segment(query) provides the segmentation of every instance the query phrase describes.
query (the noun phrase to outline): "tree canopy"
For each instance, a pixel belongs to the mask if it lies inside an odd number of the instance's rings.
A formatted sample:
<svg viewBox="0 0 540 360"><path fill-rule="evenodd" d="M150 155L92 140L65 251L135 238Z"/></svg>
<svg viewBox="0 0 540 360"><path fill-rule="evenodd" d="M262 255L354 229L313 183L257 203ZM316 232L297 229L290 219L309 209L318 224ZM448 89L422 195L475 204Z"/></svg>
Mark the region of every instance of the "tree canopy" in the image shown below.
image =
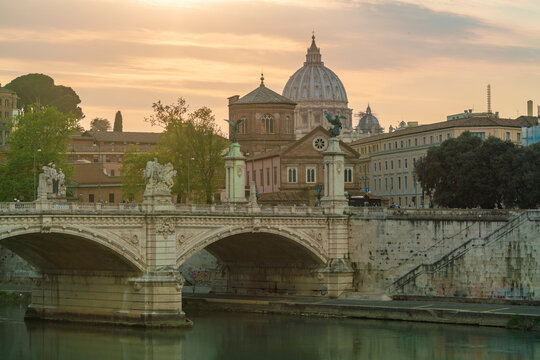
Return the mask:
<svg viewBox="0 0 540 360"><path fill-rule="evenodd" d="M9 148L6 154L6 162L0 166L0 180L2 184L0 188L0 201L11 201L15 198L27 201L33 200L34 190L34 184L37 186L37 176L41 171L41 167L53 161L57 168L62 168L68 180L73 170L67 165L65 154L73 132L76 128L78 120L72 115L62 113L53 107L44 107L34 104L31 110L11 120L9 124L12 132L8 140ZM34 173L36 177L34 183Z"/></svg>
<svg viewBox="0 0 540 360"><path fill-rule="evenodd" d="M30 105L37 103L46 106L54 106L61 112L65 114L73 113L76 119L82 119L84 115L81 108L78 106L81 102L80 98L74 90L70 87L54 84L54 80L49 76L42 74L29 74L20 76L13 80L4 87L16 92L20 100L19 106L25 109Z"/></svg>
<svg viewBox="0 0 540 360"><path fill-rule="evenodd" d="M122 132L123 130L123 122L122 115L120 111L117 111L116 115L115 116L113 132Z"/></svg>
<svg viewBox="0 0 540 360"><path fill-rule="evenodd" d="M431 196L434 203L440 206L455 208L471 208L479 205L483 208L506 207L535 208L540 202L540 192L534 188L534 184L540 180L540 144L525 148L518 148L513 143L493 137L483 140L466 131L457 138L449 139L443 142L440 146L429 148L427 155L418 162L415 169L416 175L425 193Z"/></svg>
<svg viewBox="0 0 540 360"><path fill-rule="evenodd" d="M90 126L90 130L93 131L107 131L111 129L111 125L108 119L100 118L96 117L91 121Z"/></svg>
<svg viewBox="0 0 540 360"><path fill-rule="evenodd" d="M191 201L211 203L214 201L214 196L222 186L224 177L224 160L221 154L228 145L228 141L223 137L215 123L214 116L209 108L203 107L190 112L184 98L179 98L175 104L169 105L164 105L159 101L153 104L154 114L145 119L153 125L165 128L162 137L155 150L155 154L138 155L132 152L131 154L126 153L122 172L125 182L131 184L142 181L142 170L147 161L156 156L161 163L171 162L177 171L176 179L172 190L178 197L179 202L186 201L189 194ZM138 189L126 183L126 196L135 193L130 189Z"/></svg>

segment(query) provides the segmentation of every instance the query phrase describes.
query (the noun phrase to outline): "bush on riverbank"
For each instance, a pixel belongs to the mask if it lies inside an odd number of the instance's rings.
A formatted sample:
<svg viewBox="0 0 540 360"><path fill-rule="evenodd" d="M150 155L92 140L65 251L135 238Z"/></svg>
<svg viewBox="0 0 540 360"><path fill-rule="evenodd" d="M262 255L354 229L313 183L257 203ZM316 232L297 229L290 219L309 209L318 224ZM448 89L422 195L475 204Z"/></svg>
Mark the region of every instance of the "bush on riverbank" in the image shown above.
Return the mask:
<svg viewBox="0 0 540 360"><path fill-rule="evenodd" d="M30 293L26 293L7 291L0 291L0 303L20 303L28 305L29 304L31 299L31 295Z"/></svg>

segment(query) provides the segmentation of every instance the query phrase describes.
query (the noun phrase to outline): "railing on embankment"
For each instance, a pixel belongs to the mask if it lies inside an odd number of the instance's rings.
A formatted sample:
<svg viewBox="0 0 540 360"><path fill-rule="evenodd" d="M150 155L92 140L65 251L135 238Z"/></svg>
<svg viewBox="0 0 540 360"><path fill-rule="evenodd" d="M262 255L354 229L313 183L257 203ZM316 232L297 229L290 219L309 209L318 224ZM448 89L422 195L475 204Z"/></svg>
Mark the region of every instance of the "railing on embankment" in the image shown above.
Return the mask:
<svg viewBox="0 0 540 360"><path fill-rule="evenodd" d="M444 268L458 259L462 257L475 247L487 247L500 240L512 231L520 226L527 221L536 220L540 220L540 210L527 210L516 216L505 224L501 226L491 233L484 237L478 237L468 240L434 262L429 264L421 264L416 267L398 279L391 285L390 290L392 294L403 292L404 287L423 274L432 274Z"/></svg>

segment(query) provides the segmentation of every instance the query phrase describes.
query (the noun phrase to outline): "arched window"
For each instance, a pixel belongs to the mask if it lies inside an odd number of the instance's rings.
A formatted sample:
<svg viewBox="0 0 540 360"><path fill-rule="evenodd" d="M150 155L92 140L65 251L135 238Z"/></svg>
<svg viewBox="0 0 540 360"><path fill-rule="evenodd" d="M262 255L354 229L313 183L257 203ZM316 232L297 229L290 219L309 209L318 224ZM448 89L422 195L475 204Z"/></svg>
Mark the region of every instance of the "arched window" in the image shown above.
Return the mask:
<svg viewBox="0 0 540 360"><path fill-rule="evenodd" d="M262 133L269 134L273 134L274 132L274 119L272 115L270 114L264 114L262 117Z"/></svg>
<svg viewBox="0 0 540 360"><path fill-rule="evenodd" d="M291 132L291 130L290 117L288 116L285 117L284 128L284 133L286 134L290 134Z"/></svg>

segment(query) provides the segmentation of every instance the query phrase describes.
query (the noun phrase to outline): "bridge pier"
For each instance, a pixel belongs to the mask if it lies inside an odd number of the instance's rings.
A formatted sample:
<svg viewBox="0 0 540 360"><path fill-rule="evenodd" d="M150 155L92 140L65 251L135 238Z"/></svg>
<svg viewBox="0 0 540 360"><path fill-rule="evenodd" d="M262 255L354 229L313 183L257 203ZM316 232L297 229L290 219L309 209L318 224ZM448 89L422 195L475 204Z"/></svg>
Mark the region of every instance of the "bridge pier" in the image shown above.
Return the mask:
<svg viewBox="0 0 540 360"><path fill-rule="evenodd" d="M73 273L46 273L40 278L34 279L34 287L32 291L32 301L26 313L26 318L30 319L34 318L39 319L142 326L148 327L187 326L192 325L182 310L182 301L181 292L184 280L178 271L162 271L160 272L147 273L138 277L134 274L113 272Z"/></svg>

